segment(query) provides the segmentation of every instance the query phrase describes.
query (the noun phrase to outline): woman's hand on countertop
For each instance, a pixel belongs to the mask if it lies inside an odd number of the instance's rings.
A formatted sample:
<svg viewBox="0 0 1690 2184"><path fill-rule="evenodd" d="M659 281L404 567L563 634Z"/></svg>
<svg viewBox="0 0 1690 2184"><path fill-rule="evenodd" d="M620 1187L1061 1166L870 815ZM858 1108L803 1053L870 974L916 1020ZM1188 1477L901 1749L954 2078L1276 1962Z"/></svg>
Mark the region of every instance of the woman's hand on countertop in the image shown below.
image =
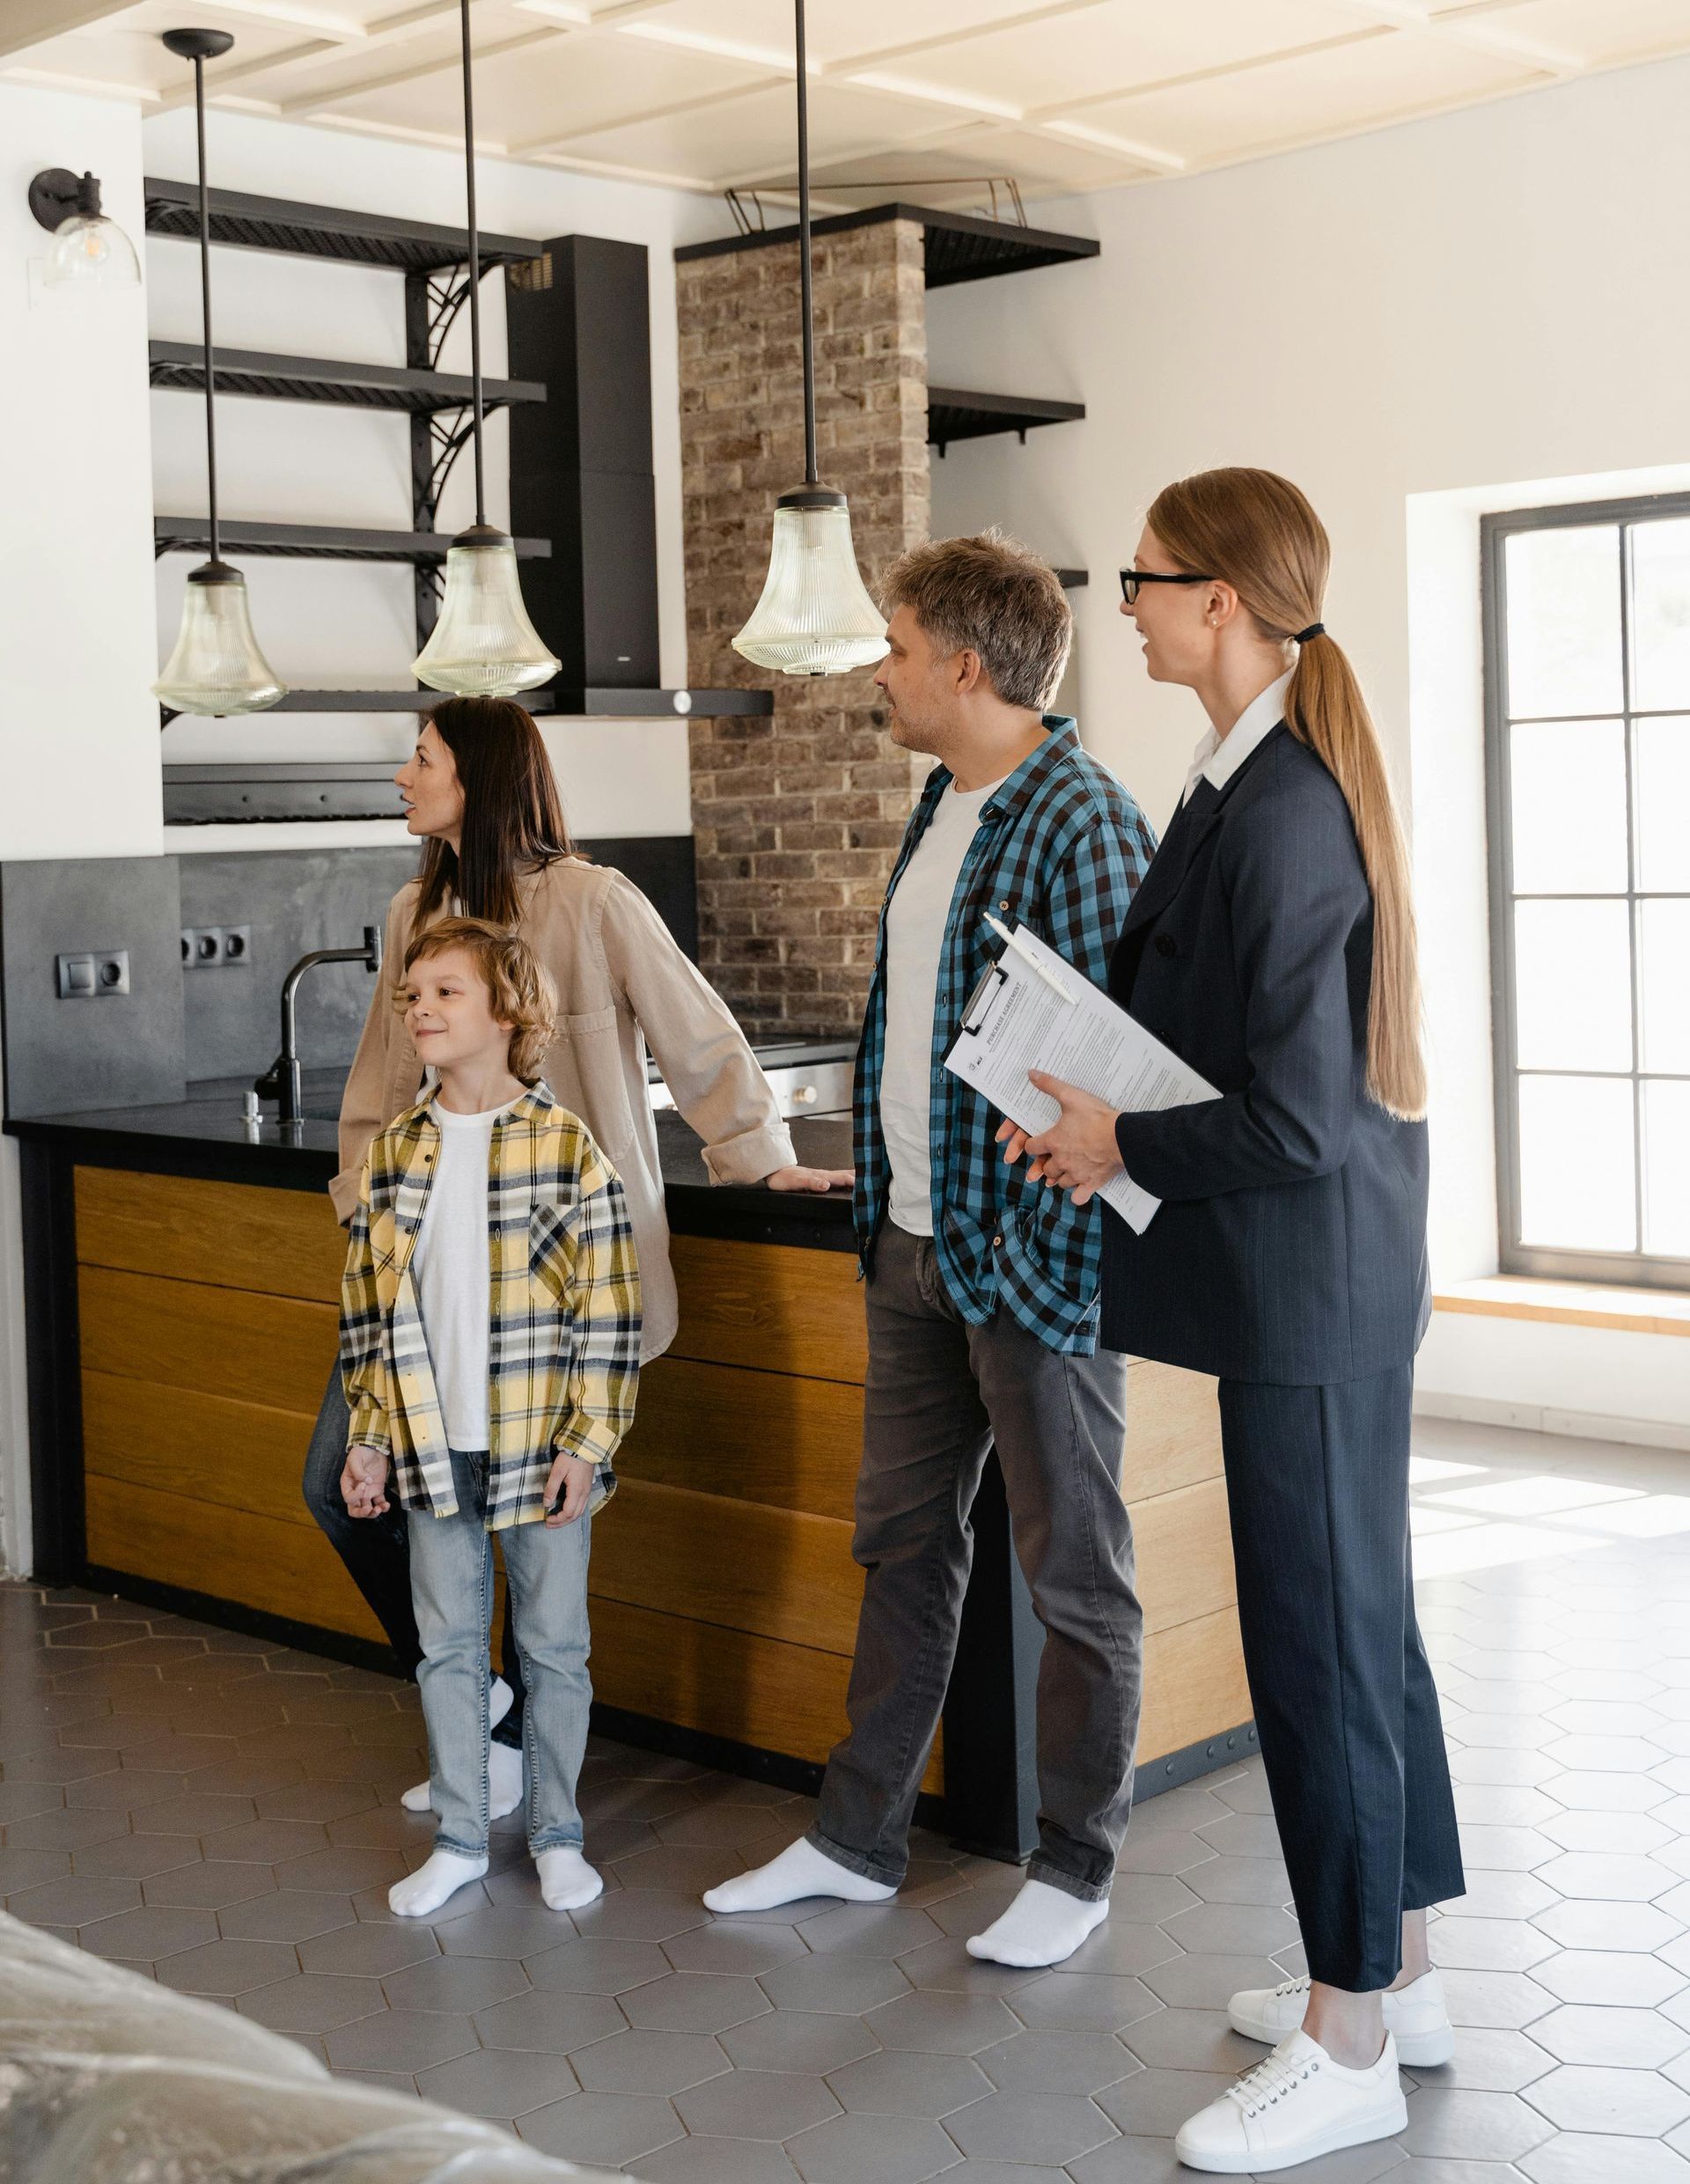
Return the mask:
<svg viewBox="0 0 1690 2184"><path fill-rule="evenodd" d="M833 1170L798 1166L790 1166L773 1171L764 1180L768 1188L780 1192L824 1194L834 1188L851 1189L855 1181L851 1169Z"/></svg>
<svg viewBox="0 0 1690 2184"><path fill-rule="evenodd" d="M349 1449L340 1483L349 1515L358 1519L387 1513L390 1505L386 1492L389 1465L386 1452L363 1445Z"/></svg>
<svg viewBox="0 0 1690 2184"><path fill-rule="evenodd" d="M1004 1160L1012 1163L1028 1156L1030 1179L1072 1192L1075 1204L1082 1207L1123 1167L1115 1139L1116 1112L1106 1101L1043 1072L1029 1071L1029 1082L1060 1104L1060 1118L1045 1131L1032 1136L1007 1120L996 1131L996 1141L1004 1147Z"/></svg>

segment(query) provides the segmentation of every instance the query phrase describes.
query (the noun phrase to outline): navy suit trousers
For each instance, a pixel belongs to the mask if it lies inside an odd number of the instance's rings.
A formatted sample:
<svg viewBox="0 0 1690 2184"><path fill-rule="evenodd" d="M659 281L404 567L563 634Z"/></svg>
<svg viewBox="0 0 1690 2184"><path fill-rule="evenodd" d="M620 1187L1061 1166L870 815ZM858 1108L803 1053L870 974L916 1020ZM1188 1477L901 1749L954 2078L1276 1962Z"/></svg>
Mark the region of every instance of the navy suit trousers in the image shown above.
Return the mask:
<svg viewBox="0 0 1690 2184"><path fill-rule="evenodd" d="M1400 1970L1400 1915L1462 1894L1465 1884L1437 1695L1415 1619L1412 1589L1407 1493L1413 1368L1406 1365L1369 1378L1327 1385L1290 1386L1222 1379L1218 1392L1245 1658L1268 1780L1312 1977L1360 1993L1386 1988Z"/></svg>

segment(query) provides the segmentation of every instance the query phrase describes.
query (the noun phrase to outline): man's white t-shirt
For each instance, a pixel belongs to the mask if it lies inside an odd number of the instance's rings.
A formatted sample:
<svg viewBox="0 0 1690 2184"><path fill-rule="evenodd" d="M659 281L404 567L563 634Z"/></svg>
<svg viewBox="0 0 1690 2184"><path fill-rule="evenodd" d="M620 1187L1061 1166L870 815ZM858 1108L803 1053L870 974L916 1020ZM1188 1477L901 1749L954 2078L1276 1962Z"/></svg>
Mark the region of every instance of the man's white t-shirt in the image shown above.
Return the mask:
<svg viewBox="0 0 1690 2184"><path fill-rule="evenodd" d="M430 1112L441 1130L438 1154L413 1254L419 1306L447 1442L457 1452L481 1452L489 1449L489 1335L491 1313L489 1229L489 1180L493 1128L511 1105L472 1114L454 1114L435 1099Z"/></svg>
<svg viewBox="0 0 1690 2184"><path fill-rule="evenodd" d="M981 810L1002 781L967 792L948 785L892 897L886 916L886 984L885 1044L879 1092L880 1121L891 1170L889 1217L904 1232L924 1237L933 1234L930 1131L936 1011L943 1007L947 1015L961 1008L967 996L940 993L940 972L948 919L961 867L979 827Z"/></svg>

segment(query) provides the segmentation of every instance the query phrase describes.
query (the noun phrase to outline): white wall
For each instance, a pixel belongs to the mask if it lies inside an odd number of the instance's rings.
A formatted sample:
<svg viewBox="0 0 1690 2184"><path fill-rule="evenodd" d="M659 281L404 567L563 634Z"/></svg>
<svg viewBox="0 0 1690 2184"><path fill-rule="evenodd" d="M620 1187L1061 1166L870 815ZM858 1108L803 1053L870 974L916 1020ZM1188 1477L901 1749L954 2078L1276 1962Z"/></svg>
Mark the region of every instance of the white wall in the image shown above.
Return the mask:
<svg viewBox="0 0 1690 2184"><path fill-rule="evenodd" d="M720 229L723 208L697 196L484 160L478 168L478 209L484 229L539 238L579 232L643 244L650 253L651 366L662 669L665 685L687 680L673 245ZM410 525L408 426L404 416L230 398L218 410L219 502L225 515L405 528ZM282 679L296 687L408 687L414 648L411 570L405 566L255 560L245 562L260 640ZM459 225L464 218L464 163L452 152L213 110L207 120L212 180L221 187ZM215 328L219 345L403 365L402 279L395 273L222 248L213 253ZM180 720L165 733L167 759L402 756L415 729L410 716L275 716L235 723ZM156 503L161 511L204 508L202 406L198 395L158 393L151 396ZM685 740L669 734L624 747L612 833L649 832L652 794L669 814L686 796ZM156 339L199 340L197 246L157 238L147 244L151 330ZM144 123L147 172L181 180L195 175L193 114L182 110ZM487 426L489 517L508 520L506 419L496 414ZM173 555L159 564L158 643L173 634L190 556ZM502 283L483 284L485 367L492 377L505 371ZM468 451L456 465L442 508L442 528L454 530L474 515ZM570 797L571 738L561 730L555 739L567 798L590 802L602 821L606 792L597 771ZM469 371L468 319L460 313L442 359L444 369Z"/></svg>
<svg viewBox="0 0 1690 2184"><path fill-rule="evenodd" d="M1256 463L1288 473L1308 491L1333 533L1335 568L1326 617L1368 685L1414 820L1434 1076L1434 1274L1446 1283L1495 1270L1495 1233L1476 616L1476 506L1533 505L1539 482L1617 472L1651 475L1690 455L1683 359L1690 342L1690 293L1670 248L1676 210L1690 202L1690 63L1635 69L1211 175L1039 205L1036 221L1100 238L1098 261L939 292L930 303L930 364L935 382L1084 401L1084 423L958 447L933 468L936 533L1001 521L1058 561L1088 567L1091 586L1077 595L1082 716L1089 743L1121 771L1158 824L1166 820L1201 724L1187 695L1149 685L1118 609L1114 571L1130 557L1147 504L1169 478L1218 463ZM1515 1346L1499 1398L1544 1404L1532 1353ZM1411 631L1409 533L1413 497L1467 489L1465 511L1417 503L1418 628ZM1441 1328L1422 1363L1428 1393L1437 1390Z"/></svg>
<svg viewBox="0 0 1690 2184"><path fill-rule="evenodd" d="M0 456L0 648L4 691L0 717L0 859L140 855L159 850L161 820L158 715L146 688L155 673L144 316L142 291L91 297L43 290L38 276L50 239L27 210L26 184L43 167L91 169L102 180L106 208L135 239L141 233L141 133L136 114L114 103L0 84L0 409L6 420ZM26 1567L29 1514L17 1146L0 1140L0 1568Z"/></svg>

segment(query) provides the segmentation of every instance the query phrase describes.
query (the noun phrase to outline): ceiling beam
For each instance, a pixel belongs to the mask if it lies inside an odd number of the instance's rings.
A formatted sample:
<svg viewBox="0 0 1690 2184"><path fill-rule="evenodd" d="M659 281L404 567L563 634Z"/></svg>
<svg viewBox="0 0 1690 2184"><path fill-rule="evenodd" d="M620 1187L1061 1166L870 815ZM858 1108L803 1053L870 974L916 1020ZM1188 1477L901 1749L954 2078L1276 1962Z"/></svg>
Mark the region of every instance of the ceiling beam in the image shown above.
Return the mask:
<svg viewBox="0 0 1690 2184"><path fill-rule="evenodd" d="M1498 58L1510 60L1550 76L1567 77L1581 73L1586 66L1583 57L1516 30L1475 19L1492 11L1484 0L1475 6L1433 8L1426 0L1337 0L1337 4L1399 31L1414 32Z"/></svg>
<svg viewBox="0 0 1690 2184"><path fill-rule="evenodd" d="M1370 43L1393 33L1385 25L1377 24L1296 48L1277 49L1170 77L1090 92L1029 109L1030 114L1044 121L1079 115L1095 107L1240 76L1284 62Z"/></svg>
<svg viewBox="0 0 1690 2184"><path fill-rule="evenodd" d="M158 93L149 87L130 83L83 77L68 72L37 69L23 65L14 65L0 61L0 79L79 95L112 99L153 107L159 104Z"/></svg>
<svg viewBox="0 0 1690 2184"><path fill-rule="evenodd" d="M8 0L0 13L0 56L26 49L69 32L84 28L126 11L130 0Z"/></svg>
<svg viewBox="0 0 1690 2184"><path fill-rule="evenodd" d="M510 147L511 156L519 159L562 151L584 136L601 135L611 129L623 129L682 116L716 106L730 104L767 90L780 80L772 71L762 79L725 90L718 90L585 125L565 132L547 134L547 137L519 141Z"/></svg>
<svg viewBox="0 0 1690 2184"><path fill-rule="evenodd" d="M300 93L281 101L283 113L310 120L369 94L459 70L462 54L458 49L407 68L366 76L327 88ZM548 46L575 33L561 24L534 29L479 48L474 57L481 67L502 56L539 46Z"/></svg>
<svg viewBox="0 0 1690 2184"><path fill-rule="evenodd" d="M316 62L330 63L345 58L345 47L331 40L320 37L269 55L227 64L207 72L207 99L215 105L237 85L253 78ZM367 26L357 47L361 57L422 33L442 20L458 16L458 0L422 0L418 4ZM165 109L193 104L194 92L191 77L163 95Z"/></svg>

